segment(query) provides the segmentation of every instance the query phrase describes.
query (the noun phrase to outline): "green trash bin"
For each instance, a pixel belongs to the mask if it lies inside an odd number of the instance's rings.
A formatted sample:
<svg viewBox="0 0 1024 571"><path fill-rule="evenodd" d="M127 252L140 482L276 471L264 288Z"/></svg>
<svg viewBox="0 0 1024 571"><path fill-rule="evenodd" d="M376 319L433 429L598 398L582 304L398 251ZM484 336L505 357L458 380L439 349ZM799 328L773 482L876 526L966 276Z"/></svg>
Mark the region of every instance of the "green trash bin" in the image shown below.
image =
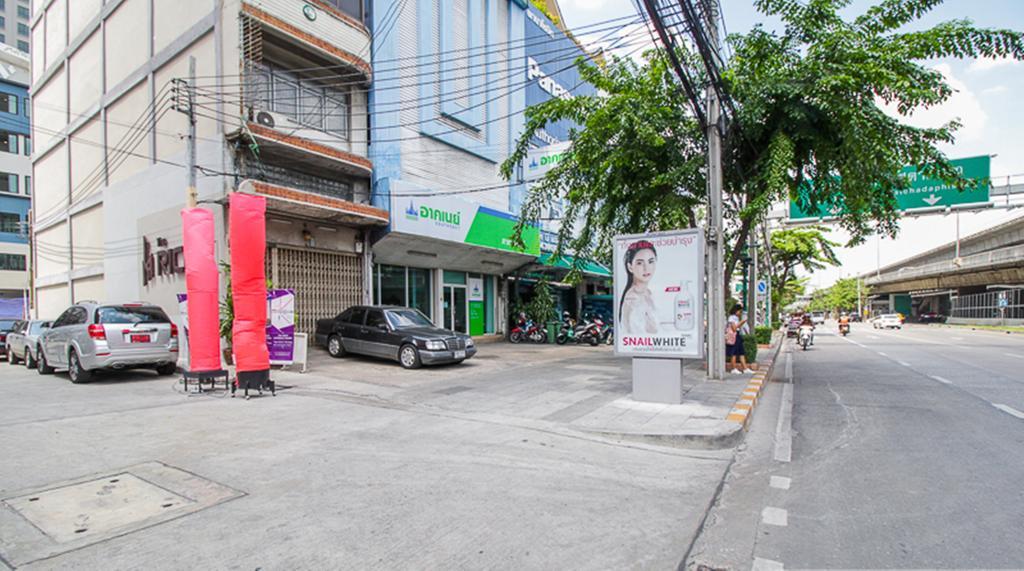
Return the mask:
<svg viewBox="0 0 1024 571"><path fill-rule="evenodd" d="M552 344L556 342L556 338L559 332L560 328L560 321L548 321L547 323L548 343Z"/></svg>

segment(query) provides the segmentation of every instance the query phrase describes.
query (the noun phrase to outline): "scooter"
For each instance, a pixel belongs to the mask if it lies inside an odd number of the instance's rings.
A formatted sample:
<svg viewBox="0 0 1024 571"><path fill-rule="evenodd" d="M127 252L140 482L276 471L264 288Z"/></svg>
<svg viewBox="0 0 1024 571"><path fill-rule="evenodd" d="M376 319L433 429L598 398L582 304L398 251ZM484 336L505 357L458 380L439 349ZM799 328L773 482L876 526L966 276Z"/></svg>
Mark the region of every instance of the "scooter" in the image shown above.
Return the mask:
<svg viewBox="0 0 1024 571"><path fill-rule="evenodd" d="M845 337L845 336L849 334L850 330L850 325L848 324L840 324L839 327L840 334Z"/></svg>
<svg viewBox="0 0 1024 571"><path fill-rule="evenodd" d="M578 324L570 318L566 318L563 322L558 335L556 338L556 342L563 345L571 340L577 343L588 343L593 346L597 346L601 340L601 331L599 321L589 321L585 319L582 323Z"/></svg>
<svg viewBox="0 0 1024 571"><path fill-rule="evenodd" d="M536 343L547 343L548 337L547 331L537 325L531 320L526 319L525 316L521 316L516 326L510 331L509 342L516 344L526 340Z"/></svg>
<svg viewBox="0 0 1024 571"><path fill-rule="evenodd" d="M799 333L798 342L802 347L803 350L806 351L811 342L811 333L809 328L805 327L801 327Z"/></svg>

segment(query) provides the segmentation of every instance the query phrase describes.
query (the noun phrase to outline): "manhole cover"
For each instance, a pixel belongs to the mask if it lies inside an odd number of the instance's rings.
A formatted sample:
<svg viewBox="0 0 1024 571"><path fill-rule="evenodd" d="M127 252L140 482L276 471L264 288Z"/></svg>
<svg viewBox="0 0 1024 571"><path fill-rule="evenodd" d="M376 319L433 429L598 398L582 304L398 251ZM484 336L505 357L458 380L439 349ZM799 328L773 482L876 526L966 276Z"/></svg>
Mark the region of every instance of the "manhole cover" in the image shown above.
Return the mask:
<svg viewBox="0 0 1024 571"><path fill-rule="evenodd" d="M187 506L193 502L187 498L145 481L129 473L121 473L115 475L34 494L25 495L7 500L7 504L46 534L58 542L65 542L80 538L93 536L142 522L160 514Z"/></svg>
<svg viewBox="0 0 1024 571"><path fill-rule="evenodd" d="M3 499L0 511L0 560L19 566L182 517L244 495L236 490L186 471L157 462L147 462L107 473L58 482L37 488L16 492Z"/></svg>

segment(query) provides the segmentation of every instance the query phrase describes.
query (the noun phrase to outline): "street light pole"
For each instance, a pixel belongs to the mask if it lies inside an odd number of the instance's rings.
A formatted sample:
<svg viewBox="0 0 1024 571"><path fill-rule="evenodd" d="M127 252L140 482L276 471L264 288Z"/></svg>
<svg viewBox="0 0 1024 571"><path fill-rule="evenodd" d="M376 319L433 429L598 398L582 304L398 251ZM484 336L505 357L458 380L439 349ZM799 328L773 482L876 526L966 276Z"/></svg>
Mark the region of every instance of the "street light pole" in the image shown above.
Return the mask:
<svg viewBox="0 0 1024 571"><path fill-rule="evenodd" d="M707 113L709 216L708 233L708 265L706 269L708 298L708 379L725 380L725 307L722 218L722 147L720 125L720 104L715 89L709 85L707 92ZM719 47L717 27L717 2L707 2L707 29L712 49L717 51Z"/></svg>

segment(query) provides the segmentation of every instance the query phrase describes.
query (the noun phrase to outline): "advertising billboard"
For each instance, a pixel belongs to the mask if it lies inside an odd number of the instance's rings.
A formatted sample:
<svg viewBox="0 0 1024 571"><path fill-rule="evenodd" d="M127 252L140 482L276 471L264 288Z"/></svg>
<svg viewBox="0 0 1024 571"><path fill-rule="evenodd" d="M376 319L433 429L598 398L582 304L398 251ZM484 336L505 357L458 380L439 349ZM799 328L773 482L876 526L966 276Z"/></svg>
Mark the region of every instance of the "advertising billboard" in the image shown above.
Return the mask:
<svg viewBox="0 0 1024 571"><path fill-rule="evenodd" d="M699 228L665 232L619 236L614 239L614 311L615 353L620 356L664 358L704 358L704 236Z"/></svg>

